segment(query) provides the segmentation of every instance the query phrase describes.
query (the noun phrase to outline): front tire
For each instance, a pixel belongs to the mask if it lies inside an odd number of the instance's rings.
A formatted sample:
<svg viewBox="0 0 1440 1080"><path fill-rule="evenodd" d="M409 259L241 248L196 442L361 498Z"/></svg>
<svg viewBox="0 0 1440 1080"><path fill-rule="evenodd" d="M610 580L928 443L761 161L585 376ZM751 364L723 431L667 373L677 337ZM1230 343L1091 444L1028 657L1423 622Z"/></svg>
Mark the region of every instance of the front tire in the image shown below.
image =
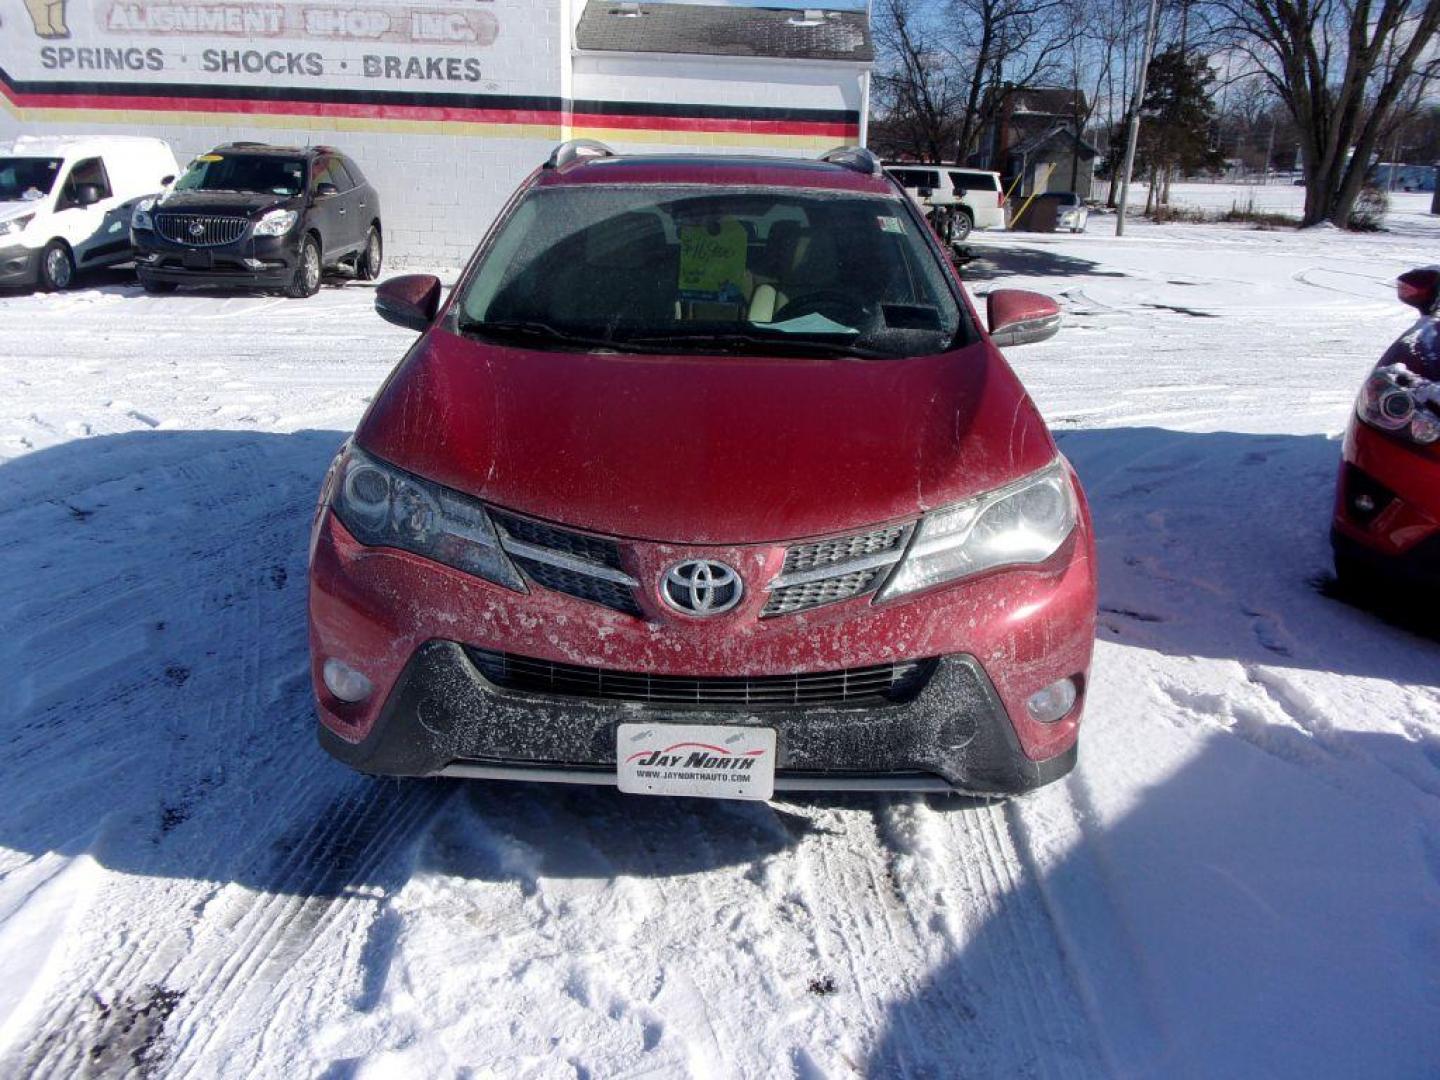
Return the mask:
<svg viewBox="0 0 1440 1080"><path fill-rule="evenodd" d="M140 277L140 285L145 293L154 295L169 294L174 292L178 287L177 283L159 281Z"/></svg>
<svg viewBox="0 0 1440 1080"><path fill-rule="evenodd" d="M322 273L321 253L319 245L314 236L307 236L303 241L294 276L291 282L284 290L285 296L293 298L305 298L315 295L319 290Z"/></svg>
<svg viewBox="0 0 1440 1080"><path fill-rule="evenodd" d="M381 235L377 227L372 225L368 231L365 244L357 263L357 275L360 280L373 281L379 278L383 256L383 248Z"/></svg>
<svg viewBox="0 0 1440 1080"><path fill-rule="evenodd" d="M56 292L66 290L73 281L75 270L74 260L69 248L61 241L55 240L46 246L41 255L39 271L39 284L42 290L48 292Z"/></svg>

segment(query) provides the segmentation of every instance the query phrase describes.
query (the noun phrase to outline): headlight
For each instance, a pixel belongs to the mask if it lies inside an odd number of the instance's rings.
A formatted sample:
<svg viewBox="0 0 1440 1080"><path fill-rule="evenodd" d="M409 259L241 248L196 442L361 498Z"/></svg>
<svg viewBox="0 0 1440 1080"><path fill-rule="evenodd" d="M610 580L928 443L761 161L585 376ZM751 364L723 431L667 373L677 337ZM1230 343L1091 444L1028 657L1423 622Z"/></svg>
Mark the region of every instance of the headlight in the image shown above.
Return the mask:
<svg viewBox="0 0 1440 1080"><path fill-rule="evenodd" d="M150 212L158 201L154 198L146 198L137 203L132 213L131 228L139 230L148 230L153 229L153 220Z"/></svg>
<svg viewBox="0 0 1440 1080"><path fill-rule="evenodd" d="M883 600L1002 566L1041 563L1055 553L1073 530L1078 516L1078 504L1064 464L1058 461L1023 480L965 502L925 515L902 561L878 597Z"/></svg>
<svg viewBox="0 0 1440 1080"><path fill-rule="evenodd" d="M35 216L33 213L8 219L0 223L0 236L20 234Z"/></svg>
<svg viewBox="0 0 1440 1080"><path fill-rule="evenodd" d="M368 546L389 547L411 552L524 593L523 579L500 548L498 536L482 504L470 497L402 471L351 447L346 455L331 503L335 514L358 541Z"/></svg>
<svg viewBox="0 0 1440 1080"><path fill-rule="evenodd" d="M280 236L286 234L295 224L298 219L298 212L291 210L272 210L263 215L255 225L253 235L258 237L265 236Z"/></svg>
<svg viewBox="0 0 1440 1080"><path fill-rule="evenodd" d="M1435 409L1440 407L1440 385L1413 374L1402 364L1393 364L1374 371L1363 386L1356 407L1359 418L1371 426L1406 440L1424 445L1440 441L1440 415Z"/></svg>

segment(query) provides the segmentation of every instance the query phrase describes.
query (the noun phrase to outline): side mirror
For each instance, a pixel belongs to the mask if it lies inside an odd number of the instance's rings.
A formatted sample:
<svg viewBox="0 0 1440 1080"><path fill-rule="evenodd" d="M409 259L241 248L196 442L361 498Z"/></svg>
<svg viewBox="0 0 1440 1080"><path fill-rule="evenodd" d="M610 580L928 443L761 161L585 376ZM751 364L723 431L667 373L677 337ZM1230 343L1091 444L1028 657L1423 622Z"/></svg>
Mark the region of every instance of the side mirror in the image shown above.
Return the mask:
<svg viewBox="0 0 1440 1080"><path fill-rule="evenodd" d="M328 182L322 182L316 186L316 197L328 197L338 194L338 189L335 184Z"/></svg>
<svg viewBox="0 0 1440 1080"><path fill-rule="evenodd" d="M442 285L436 276L413 274L392 278L377 288L375 303L376 312L388 322L417 331L424 331L431 325L438 310Z"/></svg>
<svg viewBox="0 0 1440 1080"><path fill-rule="evenodd" d="M1400 301L1427 313L1435 306L1440 293L1440 265L1407 271L1397 279L1397 294Z"/></svg>
<svg viewBox="0 0 1440 1080"><path fill-rule="evenodd" d="M921 187L917 189L917 196L920 198L931 198L934 193L932 188L928 187Z"/></svg>
<svg viewBox="0 0 1440 1080"><path fill-rule="evenodd" d="M161 178L160 183L162 187L166 187L173 183L176 178L174 174L167 174Z"/></svg>
<svg viewBox="0 0 1440 1080"><path fill-rule="evenodd" d="M97 184L77 184L75 191L75 198L76 204L83 207L93 205L102 199L102 190Z"/></svg>
<svg viewBox="0 0 1440 1080"><path fill-rule="evenodd" d="M1043 341L1052 337L1059 331L1061 316L1058 304L1048 296L1024 290L1008 289L997 289L988 294L987 301L987 316L990 338L997 346L1008 347Z"/></svg>

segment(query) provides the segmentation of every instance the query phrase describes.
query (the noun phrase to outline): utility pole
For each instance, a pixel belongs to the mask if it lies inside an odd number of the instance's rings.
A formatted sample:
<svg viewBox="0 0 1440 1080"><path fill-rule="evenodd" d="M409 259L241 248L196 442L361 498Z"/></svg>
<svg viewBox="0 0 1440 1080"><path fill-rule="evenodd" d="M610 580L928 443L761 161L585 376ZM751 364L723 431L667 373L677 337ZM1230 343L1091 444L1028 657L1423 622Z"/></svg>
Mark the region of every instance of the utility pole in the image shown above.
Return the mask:
<svg viewBox="0 0 1440 1080"><path fill-rule="evenodd" d="M1158 0L1149 0L1146 35L1141 56L1137 83L1131 107L1127 133L1127 143L1122 172L1122 184L1116 226L1116 236L1123 236L1128 197L1139 133L1140 113L1143 102L1147 73L1156 31Z"/></svg>

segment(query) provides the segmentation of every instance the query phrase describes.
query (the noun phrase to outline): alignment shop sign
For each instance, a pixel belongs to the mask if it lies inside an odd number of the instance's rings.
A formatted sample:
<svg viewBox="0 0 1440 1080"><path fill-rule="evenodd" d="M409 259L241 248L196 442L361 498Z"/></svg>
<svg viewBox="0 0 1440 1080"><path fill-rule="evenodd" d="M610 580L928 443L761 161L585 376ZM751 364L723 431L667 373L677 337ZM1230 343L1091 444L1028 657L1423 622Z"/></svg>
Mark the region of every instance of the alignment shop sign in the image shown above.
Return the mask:
<svg viewBox="0 0 1440 1080"><path fill-rule="evenodd" d="M17 107L64 108L57 95L84 95L80 108L124 107L157 108L167 98L185 98L189 111L208 93L231 101L230 107L210 111L263 112L263 103L280 100L367 104L373 108L399 96L413 102L417 94L524 99L553 96L559 85L550 26L531 0L0 0L0 87ZM105 94L121 96L114 106L98 101Z"/></svg>
<svg viewBox="0 0 1440 1080"><path fill-rule="evenodd" d="M659 723L620 724L617 731L617 776L619 789L625 793L758 800L768 800L773 794L777 736L774 728Z"/></svg>

